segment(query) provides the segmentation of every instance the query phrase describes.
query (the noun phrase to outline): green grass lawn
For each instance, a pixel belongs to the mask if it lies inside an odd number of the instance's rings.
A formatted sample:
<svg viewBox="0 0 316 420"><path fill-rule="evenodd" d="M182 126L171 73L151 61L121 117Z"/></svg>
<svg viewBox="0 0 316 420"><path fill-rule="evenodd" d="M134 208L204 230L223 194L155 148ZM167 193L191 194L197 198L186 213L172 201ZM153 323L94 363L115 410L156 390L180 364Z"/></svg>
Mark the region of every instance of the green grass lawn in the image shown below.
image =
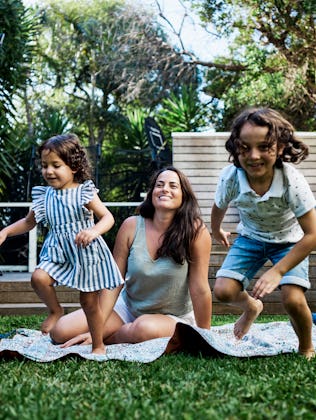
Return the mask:
<svg viewBox="0 0 316 420"><path fill-rule="evenodd" d="M26 360L0 360L0 419L124 419L181 419L185 420L196 419L316 419L316 361L308 362L301 356L294 354L263 358L243 359L228 357L215 359L198 357L182 354L164 356L149 364L113 361L103 363L87 361L74 357L49 363L42 364ZM38 328L42 318L37 316L24 317L2 316L0 320L0 332L6 332L19 327ZM213 324L217 325L235 321L235 316L213 316ZM260 321L286 320L286 317L278 316L271 317L261 316Z"/></svg>

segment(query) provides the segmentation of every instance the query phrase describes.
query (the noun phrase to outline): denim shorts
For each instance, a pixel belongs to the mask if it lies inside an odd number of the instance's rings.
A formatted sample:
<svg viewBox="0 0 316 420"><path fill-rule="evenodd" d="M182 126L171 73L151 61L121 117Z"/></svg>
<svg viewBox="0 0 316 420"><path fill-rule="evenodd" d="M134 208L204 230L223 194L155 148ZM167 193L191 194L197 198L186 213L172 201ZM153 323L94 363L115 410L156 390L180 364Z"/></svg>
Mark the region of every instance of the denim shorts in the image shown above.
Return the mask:
<svg viewBox="0 0 316 420"><path fill-rule="evenodd" d="M248 287L249 283L261 267L270 259L273 265L283 258L292 249L295 244L291 243L282 244L278 243L271 243L263 242L243 236L239 235L232 244L224 261L221 267L216 273L216 277L222 277L234 279L242 283L244 290ZM309 257L306 257L303 261L286 273L281 279L280 286L287 284L297 285L309 290L311 286L309 279Z"/></svg>

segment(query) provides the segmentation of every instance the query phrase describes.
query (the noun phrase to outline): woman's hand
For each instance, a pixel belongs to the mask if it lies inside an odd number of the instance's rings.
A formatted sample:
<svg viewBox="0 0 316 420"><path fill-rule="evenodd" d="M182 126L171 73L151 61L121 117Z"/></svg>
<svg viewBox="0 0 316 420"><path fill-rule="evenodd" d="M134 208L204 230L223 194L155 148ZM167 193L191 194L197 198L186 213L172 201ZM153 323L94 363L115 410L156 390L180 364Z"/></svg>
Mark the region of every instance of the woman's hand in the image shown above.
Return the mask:
<svg viewBox="0 0 316 420"><path fill-rule="evenodd" d="M67 341L60 346L62 348L67 348L74 345L87 345L92 343L91 335L89 332L87 333L80 334L73 338Z"/></svg>

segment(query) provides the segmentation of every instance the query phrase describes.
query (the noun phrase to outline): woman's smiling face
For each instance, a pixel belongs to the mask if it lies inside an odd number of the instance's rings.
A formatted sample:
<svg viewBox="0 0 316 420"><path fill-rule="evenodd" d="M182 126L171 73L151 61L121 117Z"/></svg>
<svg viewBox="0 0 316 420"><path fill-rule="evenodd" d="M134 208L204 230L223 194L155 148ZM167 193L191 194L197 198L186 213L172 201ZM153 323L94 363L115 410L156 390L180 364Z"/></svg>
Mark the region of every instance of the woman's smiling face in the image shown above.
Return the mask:
<svg viewBox="0 0 316 420"><path fill-rule="evenodd" d="M159 174L156 181L155 186L153 190L152 197L152 202L155 209L162 208L177 210L181 206L183 197L181 185L179 177L176 172L170 170L166 170Z"/></svg>

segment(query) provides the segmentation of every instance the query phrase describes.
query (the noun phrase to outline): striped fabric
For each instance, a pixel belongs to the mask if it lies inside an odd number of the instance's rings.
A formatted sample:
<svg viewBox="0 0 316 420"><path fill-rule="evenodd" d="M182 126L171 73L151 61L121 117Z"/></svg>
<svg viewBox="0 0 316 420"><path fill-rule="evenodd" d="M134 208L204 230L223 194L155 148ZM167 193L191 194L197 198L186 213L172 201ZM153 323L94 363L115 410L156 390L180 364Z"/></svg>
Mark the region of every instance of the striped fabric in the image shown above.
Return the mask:
<svg viewBox="0 0 316 420"><path fill-rule="evenodd" d="M32 189L33 209L37 223L41 222L48 227L49 231L44 243L39 257L40 261L37 267L42 269L46 272L55 280L56 284L67 286L86 292L95 291L103 289L112 289L123 283L122 277L110 251L103 238L99 236L86 248L76 246L74 241L77 233L81 230L94 226L93 213L83 205L90 202L97 191L92 181L87 181L76 188L57 190L51 187L36 186Z"/></svg>

